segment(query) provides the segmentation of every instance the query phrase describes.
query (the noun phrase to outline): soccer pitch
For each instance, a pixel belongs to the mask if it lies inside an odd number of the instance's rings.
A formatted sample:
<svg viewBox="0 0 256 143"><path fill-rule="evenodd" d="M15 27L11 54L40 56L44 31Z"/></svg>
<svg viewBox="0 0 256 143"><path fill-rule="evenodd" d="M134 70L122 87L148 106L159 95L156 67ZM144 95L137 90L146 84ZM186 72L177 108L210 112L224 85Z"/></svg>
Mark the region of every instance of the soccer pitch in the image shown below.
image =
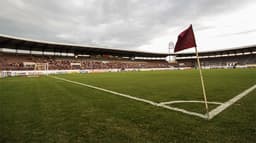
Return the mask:
<svg viewBox="0 0 256 143"><path fill-rule="evenodd" d="M159 103L171 102L176 101L174 104L165 104L169 107L203 115L205 112L204 104L196 102L177 102L180 101L203 101L203 97L198 70L185 70L183 71L161 71L106 73L80 74L54 75L30 78L26 77L17 77L0 79L0 142L111 142L184 142L255 142L256 130L256 89L252 90L242 98L210 120L205 119L178 111L170 110L166 108L162 108ZM215 103L208 106L212 110L243 92L256 84L256 69L230 69L226 70L203 70L205 81L208 101ZM148 103L136 100L141 99L152 102L153 104ZM118 95L119 94L134 97L134 99Z"/></svg>

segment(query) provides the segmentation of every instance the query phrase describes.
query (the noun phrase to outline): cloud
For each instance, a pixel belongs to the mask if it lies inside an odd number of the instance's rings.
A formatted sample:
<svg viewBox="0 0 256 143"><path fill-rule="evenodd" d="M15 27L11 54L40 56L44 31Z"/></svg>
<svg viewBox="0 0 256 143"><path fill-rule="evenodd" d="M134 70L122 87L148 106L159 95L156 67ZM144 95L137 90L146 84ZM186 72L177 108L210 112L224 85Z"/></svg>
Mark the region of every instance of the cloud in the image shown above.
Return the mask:
<svg viewBox="0 0 256 143"><path fill-rule="evenodd" d="M246 30L237 32L227 33L217 35L218 37L222 37L233 36L237 36L245 34L254 33L256 33L256 29L249 29L251 30Z"/></svg>
<svg viewBox="0 0 256 143"><path fill-rule="evenodd" d="M164 34L169 28L182 27L187 25L193 23L201 30L213 28L200 22L200 19L211 16L222 15L229 13L249 4L252 1L248 0L241 1L231 0L178 0L180 1L172 0L124 0L70 0L66 1L60 0L7 0L0 2L1 13L0 14L0 33L5 34L42 40L83 44L94 44L99 46L104 45L108 45L108 47L138 50L144 45L150 44L151 41Z"/></svg>

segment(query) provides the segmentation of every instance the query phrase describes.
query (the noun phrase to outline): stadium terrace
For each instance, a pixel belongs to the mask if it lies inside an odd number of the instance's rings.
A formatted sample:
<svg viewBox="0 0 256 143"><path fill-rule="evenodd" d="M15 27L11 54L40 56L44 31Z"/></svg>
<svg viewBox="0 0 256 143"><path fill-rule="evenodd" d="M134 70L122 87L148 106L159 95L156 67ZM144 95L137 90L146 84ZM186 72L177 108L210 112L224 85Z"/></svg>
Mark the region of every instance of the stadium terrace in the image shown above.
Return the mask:
<svg viewBox="0 0 256 143"><path fill-rule="evenodd" d="M0 35L0 46L1 44L0 53L1 54L0 61L0 70L4 71L39 70L91 70L108 69L123 70L127 69L131 70L160 68L165 69L190 69L196 67L196 59L194 53L173 54L161 53L153 53L137 51L132 51L116 49L101 48L88 46L69 44L50 42L27 39L3 35ZM201 52L200 56L203 68L224 68L247 67L255 67L256 61L256 46L249 46L247 47L241 47L219 51ZM168 55L172 56L175 61L166 61Z"/></svg>

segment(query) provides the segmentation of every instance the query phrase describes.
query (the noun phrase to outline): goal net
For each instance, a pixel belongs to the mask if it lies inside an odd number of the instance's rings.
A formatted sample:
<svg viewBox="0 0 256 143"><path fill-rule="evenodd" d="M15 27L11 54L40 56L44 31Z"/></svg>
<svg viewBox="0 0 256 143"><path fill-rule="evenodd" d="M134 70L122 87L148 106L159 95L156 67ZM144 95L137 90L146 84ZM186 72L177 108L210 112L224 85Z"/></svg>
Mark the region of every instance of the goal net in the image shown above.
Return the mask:
<svg viewBox="0 0 256 143"><path fill-rule="evenodd" d="M25 66L33 67L33 71L27 73L27 76L30 77L38 77L40 75L48 75L48 63L24 63L24 67Z"/></svg>

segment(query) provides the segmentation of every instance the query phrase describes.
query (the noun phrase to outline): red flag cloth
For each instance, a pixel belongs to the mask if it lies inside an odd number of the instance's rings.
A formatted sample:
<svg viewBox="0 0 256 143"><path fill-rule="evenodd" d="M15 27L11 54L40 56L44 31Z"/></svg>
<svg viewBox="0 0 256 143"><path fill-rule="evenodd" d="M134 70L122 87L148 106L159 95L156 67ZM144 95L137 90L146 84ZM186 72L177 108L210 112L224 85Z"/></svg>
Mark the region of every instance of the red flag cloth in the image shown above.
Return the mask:
<svg viewBox="0 0 256 143"><path fill-rule="evenodd" d="M175 46L174 51L175 52L182 51L182 50L194 47L196 47L196 43L194 34L193 29L191 24L188 28L179 34L178 39Z"/></svg>

